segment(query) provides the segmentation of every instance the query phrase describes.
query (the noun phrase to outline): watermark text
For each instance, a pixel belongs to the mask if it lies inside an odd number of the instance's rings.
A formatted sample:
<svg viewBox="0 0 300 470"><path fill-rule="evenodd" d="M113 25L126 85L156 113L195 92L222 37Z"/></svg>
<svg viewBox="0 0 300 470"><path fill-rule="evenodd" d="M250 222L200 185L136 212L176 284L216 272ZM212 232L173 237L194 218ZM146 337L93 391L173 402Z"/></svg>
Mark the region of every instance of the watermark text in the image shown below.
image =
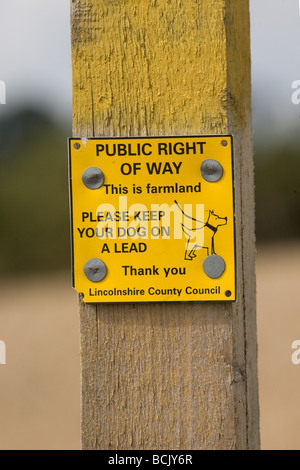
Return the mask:
<svg viewBox="0 0 300 470"><path fill-rule="evenodd" d="M300 103L300 80L296 80L292 82L292 86L290 87L295 90L292 94L292 103L295 105L299 105Z"/></svg>
<svg viewBox="0 0 300 470"><path fill-rule="evenodd" d="M295 365L299 365L300 363L300 340L295 340L292 344L292 349L295 349L294 354L293 352L292 357L291 359L293 364Z"/></svg>
<svg viewBox="0 0 300 470"><path fill-rule="evenodd" d="M2 80L0 80L0 104L6 104L6 85L4 81Z"/></svg>
<svg viewBox="0 0 300 470"><path fill-rule="evenodd" d="M0 340L0 365L5 365L6 363L6 346L5 342Z"/></svg>

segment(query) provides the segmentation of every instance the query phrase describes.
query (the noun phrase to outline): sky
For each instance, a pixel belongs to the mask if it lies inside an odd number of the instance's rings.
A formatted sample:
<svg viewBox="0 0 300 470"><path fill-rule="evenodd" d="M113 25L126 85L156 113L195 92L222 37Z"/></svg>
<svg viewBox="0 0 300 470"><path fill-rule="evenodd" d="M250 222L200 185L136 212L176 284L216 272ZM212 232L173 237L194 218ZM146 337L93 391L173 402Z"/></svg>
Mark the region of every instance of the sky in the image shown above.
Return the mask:
<svg viewBox="0 0 300 470"><path fill-rule="evenodd" d="M251 26L252 79L253 111L254 130L257 135L263 132L266 139L284 137L289 131L300 127L300 105L292 104L292 95L295 91L292 87L292 83L300 78L300 0L250 0Z"/></svg>
<svg viewBox="0 0 300 470"><path fill-rule="evenodd" d="M0 0L0 79L6 83L6 106L11 107L16 107L21 104L42 103L54 114L58 116L70 117L72 102L72 82L70 34L70 0Z"/></svg>
<svg viewBox="0 0 300 470"><path fill-rule="evenodd" d="M13 109L24 104L42 104L52 115L71 120L72 99L70 29L70 0L0 0L0 79L6 83L6 103ZM296 80L300 80L300 27L299 0L250 0L251 24L252 71L254 131L258 134L262 131L267 134L279 136L286 134L290 129L300 127L300 106L292 103L292 83ZM3 114L3 106L0 107L0 114Z"/></svg>

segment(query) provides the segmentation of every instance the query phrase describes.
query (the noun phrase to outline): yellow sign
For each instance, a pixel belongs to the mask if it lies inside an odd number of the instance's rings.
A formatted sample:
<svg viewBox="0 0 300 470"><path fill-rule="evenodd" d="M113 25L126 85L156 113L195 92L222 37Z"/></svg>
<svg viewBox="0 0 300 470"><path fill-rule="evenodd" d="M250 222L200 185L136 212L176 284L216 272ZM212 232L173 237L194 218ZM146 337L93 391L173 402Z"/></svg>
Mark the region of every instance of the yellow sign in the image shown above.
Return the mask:
<svg viewBox="0 0 300 470"><path fill-rule="evenodd" d="M235 283L235 234L232 153L232 136L227 136L166 137L70 139L70 191L72 222L73 283L77 291L84 294L84 302L89 303L175 301L232 301L236 300Z"/></svg>

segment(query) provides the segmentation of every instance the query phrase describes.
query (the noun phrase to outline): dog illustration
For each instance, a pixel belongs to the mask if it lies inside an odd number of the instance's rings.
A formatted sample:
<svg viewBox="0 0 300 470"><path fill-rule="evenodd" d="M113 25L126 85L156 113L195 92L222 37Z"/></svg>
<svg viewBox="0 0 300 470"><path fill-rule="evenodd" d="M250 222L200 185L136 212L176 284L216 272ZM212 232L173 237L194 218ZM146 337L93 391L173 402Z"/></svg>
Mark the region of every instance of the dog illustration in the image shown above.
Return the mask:
<svg viewBox="0 0 300 470"><path fill-rule="evenodd" d="M207 250L207 256L211 255L216 254L215 247L215 237L217 232L220 227L227 225L227 217L221 217L215 214L213 210L209 210L209 214L206 222L200 221L185 214L183 210L176 200L175 202L185 217L185 221L189 219L196 222L201 225L196 228L189 228L186 224L182 223L182 229L186 236L188 240L186 246L185 255L185 259L190 261L197 257L196 250L205 249ZM198 230L204 230L204 245L202 246L198 245L193 239L195 238L195 232Z"/></svg>

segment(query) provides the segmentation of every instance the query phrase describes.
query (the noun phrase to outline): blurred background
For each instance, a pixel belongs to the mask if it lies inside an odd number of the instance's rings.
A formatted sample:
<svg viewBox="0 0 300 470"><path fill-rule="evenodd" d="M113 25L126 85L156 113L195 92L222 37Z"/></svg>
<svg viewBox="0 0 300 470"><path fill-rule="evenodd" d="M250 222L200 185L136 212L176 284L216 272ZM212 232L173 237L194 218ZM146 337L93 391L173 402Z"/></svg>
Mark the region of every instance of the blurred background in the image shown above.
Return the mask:
<svg viewBox="0 0 300 470"><path fill-rule="evenodd" d="M72 100L69 0L0 0L0 79L6 83L6 103L0 105L0 340L5 341L7 349L7 366L0 366L0 449L80 449L79 331L76 293L71 289L67 171L67 137L71 136ZM300 104L292 103L293 83L300 78L300 25L299 0L250 0L252 40L253 128L256 187L259 370L262 449L300 449L300 437L297 431L300 418L300 367L292 364L292 343L300 338L300 322L298 292L300 285Z"/></svg>

